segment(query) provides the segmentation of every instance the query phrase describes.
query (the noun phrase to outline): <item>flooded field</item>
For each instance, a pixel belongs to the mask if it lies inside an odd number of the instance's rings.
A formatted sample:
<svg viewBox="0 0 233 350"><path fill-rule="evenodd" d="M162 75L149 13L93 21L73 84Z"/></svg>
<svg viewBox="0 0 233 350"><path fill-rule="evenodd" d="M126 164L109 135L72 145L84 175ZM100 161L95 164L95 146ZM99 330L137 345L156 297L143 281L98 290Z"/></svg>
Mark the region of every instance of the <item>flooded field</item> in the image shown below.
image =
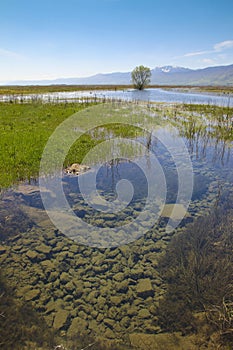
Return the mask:
<svg viewBox="0 0 233 350"><path fill-rule="evenodd" d="M171 349L195 349L193 334L203 334L202 324L197 315L208 311L213 304L218 308L224 298L227 307L232 304L230 277L231 272L232 226L233 138L232 109L222 111L204 107L162 108L121 105L102 106L98 105L77 113L59 129L43 154L39 178L23 182L4 191L1 198L0 225L0 237L2 241L0 248L1 265L4 277L19 301L31 306L57 336L56 340L45 339L46 345L61 342L69 349L80 349L90 343L93 349L102 349L98 341L125 349L148 343L148 349L166 348ZM79 176L65 173L66 155L60 148L69 149L81 135L87 135L96 141L94 149L82 162L91 168ZM217 281L223 272L220 268L228 261L228 270L225 274L226 281ZM53 176L46 174L47 166L54 169ZM216 330L210 321L210 329L215 335ZM60 137L61 142L57 146L56 137ZM179 277L182 288L179 296ZM218 259L218 268L212 263ZM33 341L37 342L37 336L33 334ZM203 256L209 257L208 265ZM182 270L180 266L181 259L184 265ZM210 292L214 287L217 294ZM221 293L216 286L221 286Z"/></svg>

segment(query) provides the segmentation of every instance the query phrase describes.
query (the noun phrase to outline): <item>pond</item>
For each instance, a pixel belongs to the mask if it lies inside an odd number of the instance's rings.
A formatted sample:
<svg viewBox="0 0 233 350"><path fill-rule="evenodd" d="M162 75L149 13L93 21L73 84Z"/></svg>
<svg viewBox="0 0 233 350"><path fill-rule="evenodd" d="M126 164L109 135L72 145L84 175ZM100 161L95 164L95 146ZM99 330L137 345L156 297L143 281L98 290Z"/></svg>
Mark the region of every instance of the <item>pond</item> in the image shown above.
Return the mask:
<svg viewBox="0 0 233 350"><path fill-rule="evenodd" d="M12 99L24 100L39 99L50 101L58 100L63 101L79 101L86 98L93 100L98 99L118 99L126 101L164 102L169 103L203 104L222 106L226 107L229 106L233 107L233 99L232 95L221 95L219 96L215 94L207 93L190 92L184 92L173 90L168 90L160 88L149 88L142 91L132 89L112 90L98 90L66 92L39 94L35 95L31 94L23 96L12 96L8 95L4 96L0 96L0 101L8 101Z"/></svg>
<svg viewBox="0 0 233 350"><path fill-rule="evenodd" d="M1 202L1 234L3 238L11 237L10 244L2 247L3 265L19 296L29 301L45 318L48 325L70 336L74 335L74 327L79 332L104 336L110 339L120 338L130 333L159 333L161 328L153 319L154 312L152 305L159 302L164 291L163 281L156 268L159 255L163 253L173 236L199 217L206 214L219 203L221 195L232 192L233 166L232 117L224 115L202 115L188 111L172 114L160 114L151 108L137 106L133 109L127 105L122 107L96 106L71 118L51 140L42 158L41 179L19 185L5 192ZM53 147L57 137L71 138L64 147L68 149L80 134L89 133L101 142L83 162L91 168L81 175L67 174L60 169L51 176L45 174L43 166L64 164L65 153L57 160ZM128 125L136 127L134 134L129 137L120 137L109 124L124 123L124 132Z"/></svg>

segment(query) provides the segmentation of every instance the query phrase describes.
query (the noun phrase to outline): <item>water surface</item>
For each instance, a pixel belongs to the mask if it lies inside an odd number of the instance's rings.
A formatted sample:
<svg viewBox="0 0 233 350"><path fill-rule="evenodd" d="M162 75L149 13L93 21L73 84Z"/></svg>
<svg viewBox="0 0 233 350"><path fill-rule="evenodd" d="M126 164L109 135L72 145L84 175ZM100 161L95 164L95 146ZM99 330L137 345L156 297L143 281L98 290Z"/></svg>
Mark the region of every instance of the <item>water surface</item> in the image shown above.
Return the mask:
<svg viewBox="0 0 233 350"><path fill-rule="evenodd" d="M0 101L8 101L12 99L21 100L32 100L41 99L47 101L79 101L87 98L92 100L99 99L118 99L126 101L160 102L175 103L198 104L214 105L227 107L228 106L233 106L233 99L232 95L223 95L219 96L214 94L208 93L180 92L181 91L168 90L157 88L150 88L142 91L134 90L135 89L112 90L80 91L39 94L35 95L31 94L23 96L12 96L8 95L4 96L0 96Z"/></svg>

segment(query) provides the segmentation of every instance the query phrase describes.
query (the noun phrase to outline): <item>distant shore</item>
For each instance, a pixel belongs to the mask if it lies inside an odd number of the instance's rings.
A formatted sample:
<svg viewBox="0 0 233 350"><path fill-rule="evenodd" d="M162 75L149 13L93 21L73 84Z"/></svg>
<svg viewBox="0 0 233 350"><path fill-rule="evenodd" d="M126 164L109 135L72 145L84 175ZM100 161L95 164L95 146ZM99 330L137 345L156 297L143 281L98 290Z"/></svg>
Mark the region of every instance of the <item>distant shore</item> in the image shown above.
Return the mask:
<svg viewBox="0 0 233 350"><path fill-rule="evenodd" d="M111 90L115 91L118 90L122 90L133 89L133 85L71 85L61 84L59 85L29 85L25 86L11 85L0 86L0 95L4 95L13 94L22 95L32 93L42 93L61 92L84 91L107 90ZM184 92L190 91L197 92L209 92L215 94L233 94L233 86L206 86L172 85L151 85L147 88L173 89Z"/></svg>

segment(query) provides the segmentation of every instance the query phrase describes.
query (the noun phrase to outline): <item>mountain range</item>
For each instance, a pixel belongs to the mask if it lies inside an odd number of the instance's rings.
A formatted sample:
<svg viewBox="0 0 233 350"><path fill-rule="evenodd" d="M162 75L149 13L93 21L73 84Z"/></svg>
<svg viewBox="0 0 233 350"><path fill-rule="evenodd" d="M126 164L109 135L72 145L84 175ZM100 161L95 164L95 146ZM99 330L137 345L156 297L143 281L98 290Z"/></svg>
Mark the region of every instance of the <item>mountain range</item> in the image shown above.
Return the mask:
<svg viewBox="0 0 233 350"><path fill-rule="evenodd" d="M233 65L209 67L201 69L193 69L181 67L168 66L156 67L151 70L152 75L151 78L151 85L212 85L233 86ZM49 85L56 84L79 85L131 85L131 72L113 72L115 73L97 74L89 77L79 78L61 78L53 80L21 81L9 82L8 85Z"/></svg>

